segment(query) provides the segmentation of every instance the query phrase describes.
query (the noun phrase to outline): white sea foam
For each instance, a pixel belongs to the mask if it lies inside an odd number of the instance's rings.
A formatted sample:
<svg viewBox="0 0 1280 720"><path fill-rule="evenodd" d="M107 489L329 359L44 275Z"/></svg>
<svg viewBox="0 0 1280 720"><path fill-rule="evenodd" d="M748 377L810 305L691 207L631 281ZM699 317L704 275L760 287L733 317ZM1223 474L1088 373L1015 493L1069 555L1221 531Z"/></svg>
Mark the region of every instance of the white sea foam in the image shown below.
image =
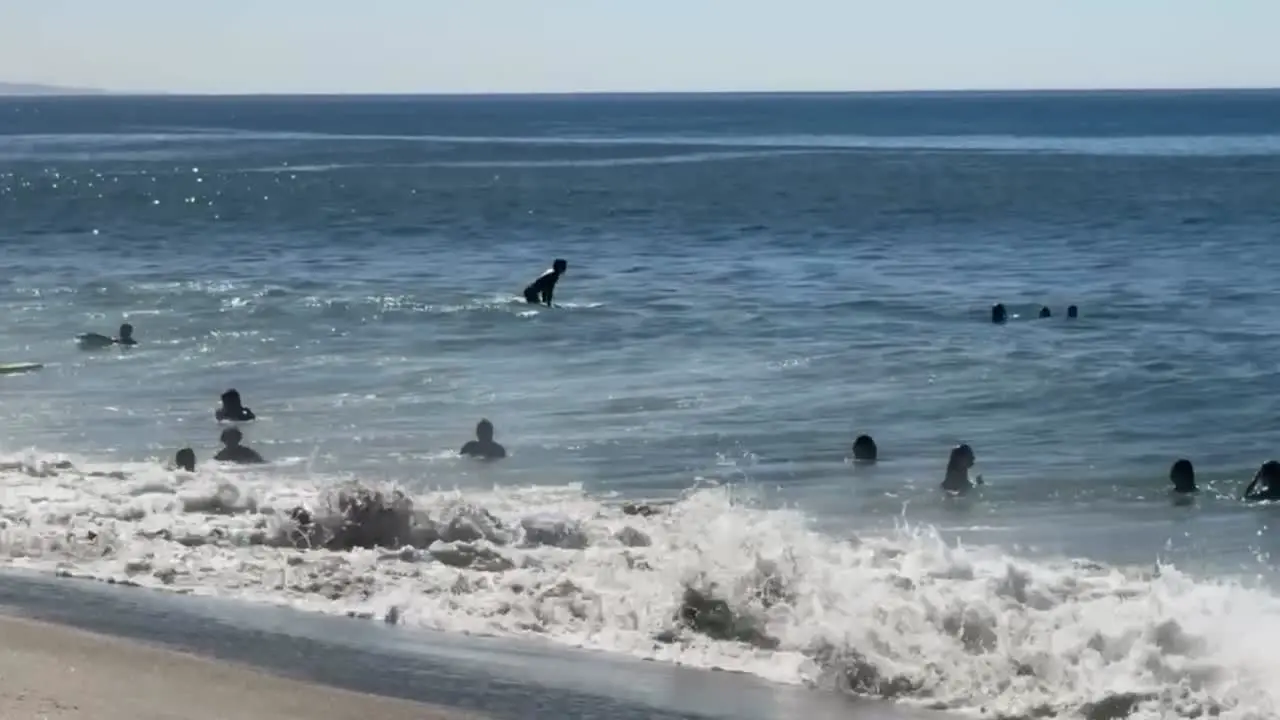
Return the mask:
<svg viewBox="0 0 1280 720"><path fill-rule="evenodd" d="M730 488L702 488L649 516L628 514L571 486L412 494L419 527L430 521L440 540L418 549L301 550L278 543L298 528L287 511L303 505L319 516L332 484L291 480L260 471L242 474L209 466L192 475L147 465L104 466L35 456L10 459L0 474L0 556L11 565L158 588L288 605L309 611L366 615L439 630L504 635L535 635L561 643L671 662L744 671L783 683L804 683L999 717L1071 715L1093 703L1091 718L1136 703L1134 718L1198 717L1212 713L1235 720L1280 714L1280 686L1271 679L1280 649L1280 598L1232 583L1199 581L1168 567L1131 570L1077 561L1046 562L1011 557L996 549L948 546L931 532L905 529L890 537L835 538L815 531L797 511L754 509Z"/></svg>

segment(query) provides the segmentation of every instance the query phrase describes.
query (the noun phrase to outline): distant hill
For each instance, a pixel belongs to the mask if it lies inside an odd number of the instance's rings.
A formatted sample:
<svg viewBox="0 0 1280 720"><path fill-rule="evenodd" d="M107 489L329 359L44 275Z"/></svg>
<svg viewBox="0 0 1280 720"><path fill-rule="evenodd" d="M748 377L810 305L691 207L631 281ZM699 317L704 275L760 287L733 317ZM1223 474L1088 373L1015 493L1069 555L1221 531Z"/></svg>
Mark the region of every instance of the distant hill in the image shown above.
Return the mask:
<svg viewBox="0 0 1280 720"><path fill-rule="evenodd" d="M26 83L12 83L0 82L0 95L20 95L24 96L39 95L74 95L101 94L105 91L94 89L78 88Z"/></svg>

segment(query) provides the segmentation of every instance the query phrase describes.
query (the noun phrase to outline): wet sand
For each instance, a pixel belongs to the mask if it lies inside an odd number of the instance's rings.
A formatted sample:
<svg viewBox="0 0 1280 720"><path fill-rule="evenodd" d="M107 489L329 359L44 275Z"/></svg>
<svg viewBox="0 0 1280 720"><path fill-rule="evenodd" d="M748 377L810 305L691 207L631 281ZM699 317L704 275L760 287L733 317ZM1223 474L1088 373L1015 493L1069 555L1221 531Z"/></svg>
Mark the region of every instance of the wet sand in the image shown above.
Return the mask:
<svg viewBox="0 0 1280 720"><path fill-rule="evenodd" d="M414 702L347 691L278 677L247 667L47 623L0 616L0 716L7 719L178 720L266 719L349 720L377 717L381 720L441 720L481 717Z"/></svg>
<svg viewBox="0 0 1280 720"><path fill-rule="evenodd" d="M13 703L14 680L63 703L75 702L61 695L76 686L54 681L71 663L52 639L51 630L154 654L131 672L146 673L163 664L156 691L121 672L102 684L142 697L189 699L181 705L155 704L164 714L147 714L135 706L118 717L186 719L256 717L248 698L234 697L225 714L182 714L189 707L216 708L215 688L174 692L163 687L213 685L207 672L196 673L198 682L189 684L168 659L192 661L195 667L229 668L264 689L255 701L269 706L270 688L289 687L289 694L314 697L322 708L264 709L262 717L355 718L337 712L352 697L363 720L371 708L381 713L377 718L485 718L489 720L526 720L530 718L608 718L612 720L792 720L948 720L954 716L792 686L779 686L750 676L702 670L566 648L530 639L483 638L389 625L383 622L322 615L225 599L167 593L9 569L0 570L0 679L5 703ZM114 718L104 705L79 705L84 715L47 713L48 718ZM2 720L44 717L38 710L31 712L0 704ZM11 628L30 627L25 644L10 641ZM400 698L381 705L376 698ZM22 668L44 662L38 671ZM394 708L412 708L407 716ZM6 616L36 620L5 620Z"/></svg>

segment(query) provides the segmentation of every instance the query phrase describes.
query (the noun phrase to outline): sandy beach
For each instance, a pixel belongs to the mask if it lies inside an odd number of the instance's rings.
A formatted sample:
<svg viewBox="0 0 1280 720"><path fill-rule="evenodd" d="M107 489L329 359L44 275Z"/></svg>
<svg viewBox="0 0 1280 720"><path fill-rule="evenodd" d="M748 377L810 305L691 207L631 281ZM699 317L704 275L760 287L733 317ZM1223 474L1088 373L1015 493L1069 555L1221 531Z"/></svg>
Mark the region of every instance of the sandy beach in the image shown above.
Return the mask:
<svg viewBox="0 0 1280 720"><path fill-rule="evenodd" d="M376 717L380 720L454 720L481 717L423 704L345 691L274 676L254 669L56 625L16 618L0 617L0 716L9 720L56 720L78 718L98 720L175 720L274 719L341 720Z"/></svg>

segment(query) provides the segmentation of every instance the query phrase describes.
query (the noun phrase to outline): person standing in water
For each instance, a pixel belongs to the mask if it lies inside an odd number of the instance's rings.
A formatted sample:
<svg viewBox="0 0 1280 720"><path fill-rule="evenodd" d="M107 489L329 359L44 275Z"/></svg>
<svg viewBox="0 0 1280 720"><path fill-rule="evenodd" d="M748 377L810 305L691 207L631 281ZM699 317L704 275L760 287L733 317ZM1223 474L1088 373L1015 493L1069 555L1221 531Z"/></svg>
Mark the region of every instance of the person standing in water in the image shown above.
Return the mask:
<svg viewBox="0 0 1280 720"><path fill-rule="evenodd" d="M247 446L241 445L243 434L239 429L232 427L222 431L220 438L225 447L214 456L214 461L242 464L259 464L267 462L260 454Z"/></svg>
<svg viewBox="0 0 1280 720"><path fill-rule="evenodd" d="M862 463L872 463L876 462L878 455L878 449L874 440L869 435L863 434L857 437L852 446L852 454L855 461Z"/></svg>
<svg viewBox="0 0 1280 720"><path fill-rule="evenodd" d="M242 399L237 389L229 389L221 395L222 406L215 411L215 417L217 421L246 422L255 420L256 416L250 409L242 405Z"/></svg>
<svg viewBox="0 0 1280 720"><path fill-rule="evenodd" d="M532 283L524 289L523 296L528 304L544 304L549 307L551 306L555 287L558 280L567 269L567 262L563 259L555 259L552 268L547 270Z"/></svg>
<svg viewBox="0 0 1280 720"><path fill-rule="evenodd" d="M504 447L493 440L495 430L493 425L488 419L483 419L476 425L476 439L466 442L460 451L460 455L488 460L494 460L506 457L506 452Z"/></svg>
<svg viewBox="0 0 1280 720"><path fill-rule="evenodd" d="M969 476L969 471L975 463L976 457L971 447L966 444L960 444L953 449L950 455L942 487L943 490L953 493L964 493L983 483L983 479L980 475L971 480Z"/></svg>
<svg viewBox="0 0 1280 720"><path fill-rule="evenodd" d="M1175 493L1184 494L1194 493L1198 490L1195 478L1194 468L1190 460L1184 459L1177 459L1170 468L1169 477Z"/></svg>
<svg viewBox="0 0 1280 720"><path fill-rule="evenodd" d="M175 456L173 463L173 468L184 470L188 472L195 472L196 458L193 448L186 447L178 451Z"/></svg>
<svg viewBox="0 0 1280 720"><path fill-rule="evenodd" d="M1249 502L1280 500L1280 462L1272 460L1266 462L1259 468L1252 481L1245 491L1242 499Z"/></svg>

